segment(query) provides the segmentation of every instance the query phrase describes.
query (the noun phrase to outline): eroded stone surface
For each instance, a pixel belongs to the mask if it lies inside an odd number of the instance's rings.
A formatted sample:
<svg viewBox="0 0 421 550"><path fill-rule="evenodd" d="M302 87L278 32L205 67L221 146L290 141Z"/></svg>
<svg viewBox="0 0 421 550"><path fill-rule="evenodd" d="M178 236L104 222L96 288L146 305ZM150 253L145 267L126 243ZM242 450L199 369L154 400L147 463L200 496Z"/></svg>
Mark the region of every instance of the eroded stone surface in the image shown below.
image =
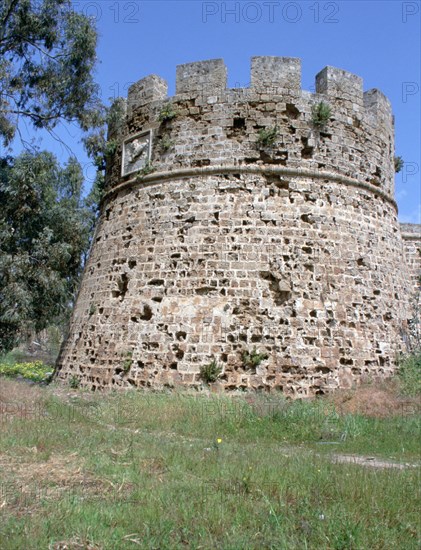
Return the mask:
<svg viewBox="0 0 421 550"><path fill-rule="evenodd" d="M107 193L70 327L69 336L59 357L58 378L64 380L76 374L87 387L200 385L199 368L215 358L224 370L219 384L225 389L276 389L294 397L321 394L338 387L348 387L365 374L387 374L393 372L395 355L402 349L402 333L410 316L409 299L421 263L417 255L421 240L404 235L420 235L419 226L404 226L402 239L393 194L393 121L389 102L377 89L363 93L361 78L329 66L316 77L316 95L300 90L300 62L295 58L254 58L250 89L226 89L226 71L221 59L185 65L177 69L176 97L166 99L166 83L155 75L142 79L129 90L127 117L120 125L110 129L110 137L121 143L107 170ZM152 173L121 177L121 144L129 136L152 130ZM331 117L324 128L316 128L312 122L312 106L322 100L331 106ZM274 146L259 143L259 131L276 126L279 132ZM255 349L268 357L255 367L244 365L243 353ZM166 119L161 113L177 113Z"/></svg>
<svg viewBox="0 0 421 550"><path fill-rule="evenodd" d="M410 274L414 293L418 294L421 284L420 280L421 274L421 225L414 224L402 223L400 226L405 249L405 254L406 262L410 270Z"/></svg>

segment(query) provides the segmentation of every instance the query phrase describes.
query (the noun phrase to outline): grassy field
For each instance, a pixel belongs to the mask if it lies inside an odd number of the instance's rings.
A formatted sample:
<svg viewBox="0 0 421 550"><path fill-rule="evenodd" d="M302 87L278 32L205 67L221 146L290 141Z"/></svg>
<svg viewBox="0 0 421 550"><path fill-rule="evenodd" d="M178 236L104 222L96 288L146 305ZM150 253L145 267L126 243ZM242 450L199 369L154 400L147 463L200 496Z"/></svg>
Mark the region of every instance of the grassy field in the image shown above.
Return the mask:
<svg viewBox="0 0 421 550"><path fill-rule="evenodd" d="M281 397L249 396L230 398L221 396L153 393L96 394L52 386L41 388L1 377L0 382L0 546L1 550L40 549L200 549L392 549L419 550L421 542L420 507L420 410L417 399L395 401L391 410L379 398L378 389L368 388L365 393L309 402L287 402ZM359 455L382 460L384 466L338 463L337 456ZM357 405L370 403L367 414L358 411Z"/></svg>

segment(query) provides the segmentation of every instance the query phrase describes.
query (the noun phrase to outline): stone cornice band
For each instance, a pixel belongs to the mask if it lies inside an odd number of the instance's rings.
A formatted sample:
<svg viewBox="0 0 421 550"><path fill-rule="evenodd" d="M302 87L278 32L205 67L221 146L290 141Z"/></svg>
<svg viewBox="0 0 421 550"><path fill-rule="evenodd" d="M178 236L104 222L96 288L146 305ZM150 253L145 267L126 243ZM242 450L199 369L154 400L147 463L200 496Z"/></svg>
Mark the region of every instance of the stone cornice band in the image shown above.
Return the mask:
<svg viewBox="0 0 421 550"><path fill-rule="evenodd" d="M421 234L407 233L402 233L402 239L405 240L412 240L416 241L421 240Z"/></svg>
<svg viewBox="0 0 421 550"><path fill-rule="evenodd" d="M160 172L154 172L140 178L138 177L132 178L108 190L103 197L101 206L116 194L127 189L161 181L181 179L189 177L199 177L205 175L246 174L271 175L320 179L331 181L363 189L379 196L392 205L397 213L397 203L390 195L381 189L369 183L360 181L354 178L333 172L296 168L281 167L268 165L264 166L252 165L213 165L215 166L195 167L190 167Z"/></svg>

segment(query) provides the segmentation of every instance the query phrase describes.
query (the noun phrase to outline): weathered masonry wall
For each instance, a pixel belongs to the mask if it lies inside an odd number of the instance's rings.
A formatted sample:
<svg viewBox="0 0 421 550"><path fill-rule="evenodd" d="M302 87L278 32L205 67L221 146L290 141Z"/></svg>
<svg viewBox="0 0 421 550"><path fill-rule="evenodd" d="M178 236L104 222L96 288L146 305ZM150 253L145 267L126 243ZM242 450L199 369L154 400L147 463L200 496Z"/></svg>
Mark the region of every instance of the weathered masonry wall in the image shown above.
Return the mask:
<svg viewBox="0 0 421 550"><path fill-rule="evenodd" d="M108 184L95 237L71 323L69 335L59 358L57 376L63 381L76 374L84 385L93 389L124 386L171 387L179 384L201 386L200 367L214 359L224 368L218 384L225 389L276 389L294 397L321 394L359 380L363 374L387 374L393 371L395 354L402 349L401 333L410 315L408 301L411 285L393 194L393 121L389 101L377 90L363 91L361 78L330 66L316 76L316 95L302 90L300 60L292 58L253 57L250 89L226 89L226 69L221 59L177 66L176 96L166 98L166 83L156 75L144 78L130 88L124 121L110 129L110 139L119 145L106 170ZM322 101L330 105L331 117L322 129L312 123L312 106ZM244 364L243 353L254 349L268 356L255 369ZM144 155L150 146L150 160L138 173L126 169L138 153ZM259 143L259 131L276 127L277 135L274 145Z"/></svg>
<svg viewBox="0 0 421 550"><path fill-rule="evenodd" d="M418 293L421 289L421 232L421 225L415 224L402 223L400 226L402 236L405 249L406 262L409 268L414 293Z"/></svg>

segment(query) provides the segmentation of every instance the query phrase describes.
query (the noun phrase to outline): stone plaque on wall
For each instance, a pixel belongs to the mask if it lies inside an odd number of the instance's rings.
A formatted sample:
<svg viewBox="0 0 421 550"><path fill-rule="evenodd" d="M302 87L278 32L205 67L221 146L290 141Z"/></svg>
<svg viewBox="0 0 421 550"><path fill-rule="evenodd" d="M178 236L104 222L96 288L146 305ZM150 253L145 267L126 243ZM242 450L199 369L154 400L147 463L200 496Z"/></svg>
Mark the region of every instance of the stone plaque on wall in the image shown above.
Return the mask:
<svg viewBox="0 0 421 550"><path fill-rule="evenodd" d="M124 141L122 151L123 149L122 158L122 170L121 175L124 176L131 174L140 170L149 162L151 151L151 131L146 131L132 136Z"/></svg>

